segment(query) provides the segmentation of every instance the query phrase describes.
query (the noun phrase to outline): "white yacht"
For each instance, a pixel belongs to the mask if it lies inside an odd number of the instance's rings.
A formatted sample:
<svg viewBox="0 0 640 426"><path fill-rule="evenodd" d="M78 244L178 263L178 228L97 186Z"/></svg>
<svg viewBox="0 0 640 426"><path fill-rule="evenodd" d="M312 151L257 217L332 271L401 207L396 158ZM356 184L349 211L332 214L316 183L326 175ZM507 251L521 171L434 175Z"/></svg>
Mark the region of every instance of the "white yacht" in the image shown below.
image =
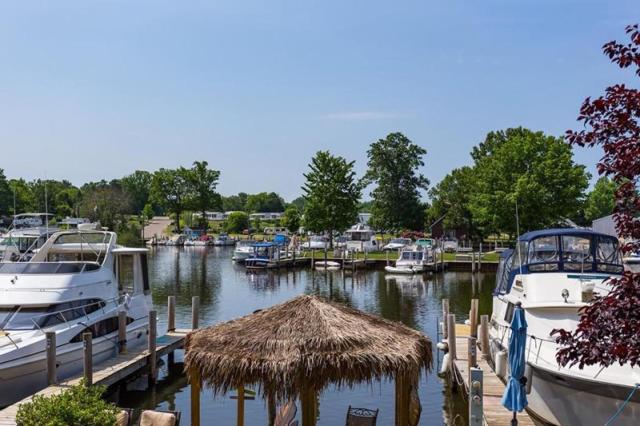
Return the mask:
<svg viewBox="0 0 640 426"><path fill-rule="evenodd" d="M498 351L507 350L510 333L510 323L516 303L522 303L528 325L526 355L531 389L528 397L530 413L548 423L558 425L604 425L616 412L640 380L640 368L617 364L604 368L598 365L562 367L556 362L557 343L551 333L554 329L575 330L579 317L579 310L588 305L594 293L605 294L610 290L609 279L618 277L624 271L617 238L584 229L550 229L526 233L519 238L516 249L503 252L497 275L497 283L494 293L490 333L491 341L491 353L494 359ZM637 391L616 419L616 426L637 425L640 417L640 395Z"/></svg>
<svg viewBox="0 0 640 426"><path fill-rule="evenodd" d="M311 235L307 241L300 245L304 249L319 250L323 250L329 248L329 241L327 237L320 235Z"/></svg>
<svg viewBox="0 0 640 426"><path fill-rule="evenodd" d="M46 386L46 332L56 332L58 378L62 379L81 371L83 367L83 350L82 333L89 331L93 334L93 361L98 363L114 355L117 351L118 311L127 312L127 346L146 343L148 331L148 314L151 307L150 289L147 268L147 249L119 247L116 243L116 234L108 231L88 231L74 230L54 233L28 262L0 262L0 406L9 405Z"/></svg>
<svg viewBox="0 0 640 426"><path fill-rule="evenodd" d="M236 245L232 256L232 260L238 262L242 262L251 256L254 252L253 246L257 242L253 240L239 240Z"/></svg>
<svg viewBox="0 0 640 426"><path fill-rule="evenodd" d="M401 250L399 257L395 262L395 266L386 266L384 271L395 274L413 274L425 272L428 261L428 248L417 246L409 246Z"/></svg>
<svg viewBox="0 0 640 426"><path fill-rule="evenodd" d="M16 228L11 230L0 239L0 262L20 262L29 261L33 256L58 229L54 227L36 227L34 228Z"/></svg>
<svg viewBox="0 0 640 426"><path fill-rule="evenodd" d="M344 233L347 237L346 246L347 251L364 252L371 252L381 250L375 236L375 232L369 226L362 224L356 224Z"/></svg>
<svg viewBox="0 0 640 426"><path fill-rule="evenodd" d="M213 243L214 246L232 246L236 244L236 240L228 235L227 233L223 232L222 231L215 239Z"/></svg>

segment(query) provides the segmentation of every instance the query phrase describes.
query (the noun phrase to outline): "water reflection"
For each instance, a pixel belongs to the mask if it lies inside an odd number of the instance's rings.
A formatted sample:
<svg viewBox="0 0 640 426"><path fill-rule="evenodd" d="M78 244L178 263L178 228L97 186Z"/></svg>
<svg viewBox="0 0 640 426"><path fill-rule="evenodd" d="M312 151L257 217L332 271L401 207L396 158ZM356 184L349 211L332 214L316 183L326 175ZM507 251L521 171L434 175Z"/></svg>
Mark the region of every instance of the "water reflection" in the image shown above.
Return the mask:
<svg viewBox="0 0 640 426"><path fill-rule="evenodd" d="M191 322L191 297L197 295L201 299L200 325L205 326L244 315L289 299L299 294L318 294L331 300L394 320L421 331L431 337L434 344L434 361L436 353L435 345L442 298L449 298L451 312L456 314L459 322L467 319L472 295L480 297L480 314L491 313L491 292L494 276L490 274L451 273L408 276L385 275L384 271L330 271L301 269L248 273L242 267L230 261L232 249L212 247L191 247L185 248L159 247L152 251L149 263L154 303L161 321L165 321L167 296L176 295L176 322L178 327L187 327ZM177 353L175 366L163 365L158 385L147 389L145 379L119 391L112 397L122 406L145 408L175 409L183 412L183 423L190 424L189 388L181 369L182 353ZM349 405L380 409L378 425L394 424L394 384L384 381L356 386L350 389L327 388L320 394L320 425L333 425L343 423ZM459 395L451 394L434 372L420 379L419 393L423 409L421 425L454 424L464 424L466 420L466 405ZM217 424L230 425L235 423L235 402L227 395L214 396L207 390L202 398L202 419L215 418ZM246 425L266 424L266 406L261 398L246 403ZM158 329L162 333L167 324L161 322Z"/></svg>

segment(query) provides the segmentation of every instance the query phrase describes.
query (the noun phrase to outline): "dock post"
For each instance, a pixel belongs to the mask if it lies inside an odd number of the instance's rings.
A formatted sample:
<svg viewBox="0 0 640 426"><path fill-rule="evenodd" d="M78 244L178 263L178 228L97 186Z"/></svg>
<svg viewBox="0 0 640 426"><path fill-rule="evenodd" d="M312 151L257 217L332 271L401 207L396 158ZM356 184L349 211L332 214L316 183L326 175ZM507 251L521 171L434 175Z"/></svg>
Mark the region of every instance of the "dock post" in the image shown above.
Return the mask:
<svg viewBox="0 0 640 426"><path fill-rule="evenodd" d="M191 426L200 426L200 401L201 379L200 371L196 368L192 368L189 375L190 379L191 419Z"/></svg>
<svg viewBox="0 0 640 426"><path fill-rule="evenodd" d="M481 343L482 355L484 359L490 359L489 338L489 315L483 315L479 318L481 319L480 334Z"/></svg>
<svg viewBox="0 0 640 426"><path fill-rule="evenodd" d="M455 319L455 314L448 314L447 325L448 329L447 336L447 340L450 359L453 362L456 358L456 339L455 324L456 326Z"/></svg>
<svg viewBox="0 0 640 426"><path fill-rule="evenodd" d="M327 251L328 249L326 245L325 244L324 253L324 268L327 269L328 254Z"/></svg>
<svg viewBox="0 0 640 426"><path fill-rule="evenodd" d="M476 264L475 253L472 247L471 256L471 270L472 274L476 272Z"/></svg>
<svg viewBox="0 0 640 426"><path fill-rule="evenodd" d="M449 304L449 299L442 299L443 324L443 339L448 339L448 326Z"/></svg>
<svg viewBox="0 0 640 426"><path fill-rule="evenodd" d="M478 316L479 300L475 298L471 300L470 323L470 336L477 338Z"/></svg>
<svg viewBox="0 0 640 426"><path fill-rule="evenodd" d="M468 350L467 355L469 375L472 368L477 366L477 338L469 336L468 341ZM471 374L469 377L470 381L468 382L471 383Z"/></svg>
<svg viewBox="0 0 640 426"><path fill-rule="evenodd" d="M315 250L311 250L311 268L313 269L315 265Z"/></svg>
<svg viewBox="0 0 640 426"><path fill-rule="evenodd" d="M84 377L86 386L91 386L93 383L93 369L92 365L93 361L92 356L92 332L83 332L83 344L84 366Z"/></svg>
<svg viewBox="0 0 640 426"><path fill-rule="evenodd" d="M118 335L119 353L122 354L126 353L127 349L127 338L126 340L127 332L126 328L127 324L126 318L127 319L125 311L118 311Z"/></svg>
<svg viewBox="0 0 640 426"><path fill-rule="evenodd" d="M441 271L444 271L444 249L441 249L440 254L440 263Z"/></svg>
<svg viewBox="0 0 640 426"><path fill-rule="evenodd" d="M468 400L469 408L469 426L482 426L483 422L483 371L478 368L470 368L470 375L469 396Z"/></svg>
<svg viewBox="0 0 640 426"><path fill-rule="evenodd" d="M192 330L194 330L198 329L199 325L199 315L200 301L199 296L193 296L192 299L192 327L191 325Z"/></svg>
<svg viewBox="0 0 640 426"><path fill-rule="evenodd" d="M389 266L389 250L384 251L386 252L386 265Z"/></svg>
<svg viewBox="0 0 640 426"><path fill-rule="evenodd" d="M167 330L169 332L175 331L175 305L176 301L175 296L168 296L168 306L167 313L168 317Z"/></svg>
<svg viewBox="0 0 640 426"><path fill-rule="evenodd" d="M482 242L480 242L479 249L478 263L477 268L478 272L481 272L482 258L482 252L483 254L482 246Z"/></svg>
<svg viewBox="0 0 640 426"><path fill-rule="evenodd" d="M156 356L157 322L157 312L153 310L149 312L149 331L148 340L149 362L149 367L150 371L149 376L149 381L152 385L156 383L157 375L157 360Z"/></svg>
<svg viewBox="0 0 640 426"><path fill-rule="evenodd" d="M47 367L47 381L48 385L56 384L57 382L56 347L56 332L46 332L46 345Z"/></svg>

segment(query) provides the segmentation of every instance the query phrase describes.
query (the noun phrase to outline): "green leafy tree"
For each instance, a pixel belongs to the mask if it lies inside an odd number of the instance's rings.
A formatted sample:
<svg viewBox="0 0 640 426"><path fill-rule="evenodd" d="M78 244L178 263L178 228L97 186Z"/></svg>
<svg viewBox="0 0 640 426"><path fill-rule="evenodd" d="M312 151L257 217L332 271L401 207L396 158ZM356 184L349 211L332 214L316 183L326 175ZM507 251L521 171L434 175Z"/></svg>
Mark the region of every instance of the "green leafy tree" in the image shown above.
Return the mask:
<svg viewBox="0 0 640 426"><path fill-rule="evenodd" d="M85 184L82 189L83 195L79 208L80 216L88 218L93 221L98 221L101 225L117 231L117 225L127 220L125 216L131 209L131 201L120 185L114 182L108 183L104 181L102 182Z"/></svg>
<svg viewBox="0 0 640 426"><path fill-rule="evenodd" d="M32 209L38 212L43 212L47 211L59 217L63 217L74 213L80 201L81 194L73 184L66 180L58 181L49 179L45 180L38 179L28 183L32 194L33 200Z"/></svg>
<svg viewBox="0 0 640 426"><path fill-rule="evenodd" d="M12 213L13 213L13 195L10 187L5 175L4 174L4 170L0 168L0 214L6 215Z"/></svg>
<svg viewBox="0 0 640 426"><path fill-rule="evenodd" d="M200 222L205 231L209 225L206 216L206 210L218 210L222 209L222 200L220 195L215 191L219 180L220 172L215 170L209 169L207 161L195 161L192 167L188 172L188 183L191 187L192 198L189 203L190 207L200 212Z"/></svg>
<svg viewBox="0 0 640 426"><path fill-rule="evenodd" d="M612 180L605 176L599 178L593 189L586 198L584 211L586 219L590 222L596 219L612 214L615 206L615 194L617 186Z"/></svg>
<svg viewBox="0 0 640 426"><path fill-rule="evenodd" d="M222 207L225 212L234 211L245 211L245 208L248 195L242 192L241 193L227 197L222 197Z"/></svg>
<svg viewBox="0 0 640 426"><path fill-rule="evenodd" d="M302 188L305 198L305 209L303 223L306 229L313 232L327 232L332 245L334 232L342 232L357 221L358 207L362 189L361 185L356 179L354 168L354 162L348 162L342 157L332 155L327 151L318 151L309 164L310 171L304 175L306 182Z"/></svg>
<svg viewBox="0 0 640 426"><path fill-rule="evenodd" d="M305 200L303 196L300 196L291 201L290 205L292 205L296 207L300 213L303 213L304 212L305 204Z"/></svg>
<svg viewBox="0 0 640 426"><path fill-rule="evenodd" d="M267 192L248 195L245 206L245 210L250 213L261 212L284 212L284 200L279 195L274 192L267 193Z"/></svg>
<svg viewBox="0 0 640 426"><path fill-rule="evenodd" d="M15 193L15 212L16 214L28 212L34 210L35 200L29 184L24 179L20 178L21 179L13 179L9 181L9 185L12 199L11 204L9 207L11 214L14 214L13 197Z"/></svg>
<svg viewBox="0 0 640 426"><path fill-rule="evenodd" d="M571 147L561 138L550 136L520 127L489 133L484 142L473 149L475 183L474 190L469 206L474 220L484 234L504 232L512 236L516 235L516 200L518 205L521 232L553 226L565 218L571 218L579 211L588 183L589 176L584 166L574 163Z"/></svg>
<svg viewBox="0 0 640 426"><path fill-rule="evenodd" d="M193 198L192 187L189 183L190 178L188 169L181 167L177 169L166 169L162 168L155 172L153 176L151 188L151 197L156 203L175 215L175 221L176 231L180 233L180 217L182 213L188 206L189 201Z"/></svg>
<svg viewBox="0 0 640 426"><path fill-rule="evenodd" d="M143 210L150 200L151 186L153 178L153 174L147 171L137 170L135 172L120 179L121 185L131 201L132 213L138 214Z"/></svg>
<svg viewBox="0 0 640 426"><path fill-rule="evenodd" d="M146 220L147 221L151 220L154 216L155 214L154 210L151 204L149 203L145 205L142 211L142 214L143 216Z"/></svg>
<svg viewBox="0 0 640 426"><path fill-rule="evenodd" d="M415 144L401 133L390 133L385 139L381 139L371 145L367 153L368 157L368 170L364 178L366 184L375 184L376 186L371 195L373 201L371 206L372 222L377 228L389 230L412 229L422 229L424 225L424 206L420 200L420 190L428 188L429 180L419 173L419 168L425 165L422 158L427 153L425 149Z"/></svg>
<svg viewBox="0 0 640 426"><path fill-rule="evenodd" d="M297 232L300 227L301 221L301 217L300 212L295 205L290 205L285 211L281 221L283 226L287 228L291 232Z"/></svg>
<svg viewBox="0 0 640 426"><path fill-rule="evenodd" d="M471 236L479 236L475 225L470 207L470 200L473 194L475 181L473 168L466 166L461 168L455 169L443 178L444 179L429 191L432 202L428 211L429 225L437 221L442 220L443 227L448 230L464 229Z"/></svg>
<svg viewBox="0 0 640 426"><path fill-rule="evenodd" d="M247 213L239 211L235 211L230 213L225 222L224 227L225 231L229 233L240 233L249 228L249 217Z"/></svg>

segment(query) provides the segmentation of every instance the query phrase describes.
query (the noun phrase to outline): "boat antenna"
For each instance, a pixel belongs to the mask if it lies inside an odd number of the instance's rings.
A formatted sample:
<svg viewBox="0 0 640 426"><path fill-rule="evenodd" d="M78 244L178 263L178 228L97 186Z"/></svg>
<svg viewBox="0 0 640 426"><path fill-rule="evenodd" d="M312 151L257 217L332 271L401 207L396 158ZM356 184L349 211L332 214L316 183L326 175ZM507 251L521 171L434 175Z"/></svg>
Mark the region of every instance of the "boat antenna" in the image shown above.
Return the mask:
<svg viewBox="0 0 640 426"><path fill-rule="evenodd" d="M47 185L47 181L46 172L45 174L44 187L45 207L45 223L46 223L45 227L47 236L46 238L48 238L49 229L48 228L49 221L48 220L48 202Z"/></svg>
<svg viewBox="0 0 640 426"><path fill-rule="evenodd" d="M14 185L13 190L13 207L14 219L15 221L16 211L16 185Z"/></svg>
<svg viewBox="0 0 640 426"><path fill-rule="evenodd" d="M516 218L516 222L517 238L516 242L518 255L520 276L522 273L522 263L521 246L519 240L520 235L519 216L518 207L518 203L517 196L515 200Z"/></svg>

